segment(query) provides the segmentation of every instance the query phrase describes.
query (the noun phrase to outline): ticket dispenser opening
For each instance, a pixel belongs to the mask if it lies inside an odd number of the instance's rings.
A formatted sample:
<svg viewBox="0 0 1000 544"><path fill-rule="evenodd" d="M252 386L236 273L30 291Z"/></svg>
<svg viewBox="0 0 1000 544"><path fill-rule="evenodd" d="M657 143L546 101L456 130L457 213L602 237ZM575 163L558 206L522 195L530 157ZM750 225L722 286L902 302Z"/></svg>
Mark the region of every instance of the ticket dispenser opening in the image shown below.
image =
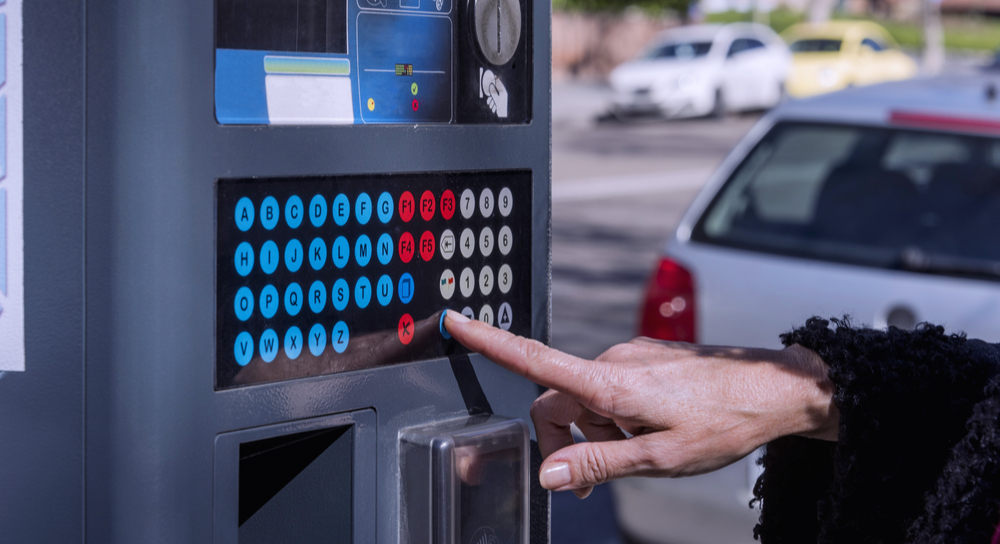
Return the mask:
<svg viewBox="0 0 1000 544"><path fill-rule="evenodd" d="M490 416L477 416L406 429L401 432L402 534L401 542L408 544L526 544L528 540L528 429L521 420Z"/></svg>
<svg viewBox="0 0 1000 544"><path fill-rule="evenodd" d="M369 542L375 529L371 506L374 501L374 492L370 485L359 485L358 475L373 472L375 415L370 409L354 412L222 434L216 440L216 542L230 544L258 544L278 542L352 542Z"/></svg>

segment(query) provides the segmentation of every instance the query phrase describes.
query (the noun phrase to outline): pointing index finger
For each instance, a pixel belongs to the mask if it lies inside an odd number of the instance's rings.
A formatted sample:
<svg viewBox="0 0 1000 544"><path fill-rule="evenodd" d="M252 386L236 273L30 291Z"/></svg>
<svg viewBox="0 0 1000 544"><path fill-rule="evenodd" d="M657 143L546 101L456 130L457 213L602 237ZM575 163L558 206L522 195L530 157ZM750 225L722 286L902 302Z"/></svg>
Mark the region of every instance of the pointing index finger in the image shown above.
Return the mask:
<svg viewBox="0 0 1000 544"><path fill-rule="evenodd" d="M548 347L537 341L524 338L468 318L449 309L445 319L446 329L455 339L471 350L479 353L497 364L538 384L576 397L585 404L591 404L599 400L604 390L604 381L598 370L603 364L579 358Z"/></svg>

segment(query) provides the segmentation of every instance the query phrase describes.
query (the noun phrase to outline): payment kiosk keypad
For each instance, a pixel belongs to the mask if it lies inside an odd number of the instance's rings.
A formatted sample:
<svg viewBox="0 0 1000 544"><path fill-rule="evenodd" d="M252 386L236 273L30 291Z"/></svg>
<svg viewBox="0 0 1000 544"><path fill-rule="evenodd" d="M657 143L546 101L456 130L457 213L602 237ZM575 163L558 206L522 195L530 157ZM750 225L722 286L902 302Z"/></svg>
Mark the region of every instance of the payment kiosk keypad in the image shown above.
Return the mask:
<svg viewBox="0 0 1000 544"><path fill-rule="evenodd" d="M531 172L517 172L438 173L314 178L219 180L218 184L217 230L216 389L441 357L465 350L438 330L442 310L448 308L520 335L530 335Z"/></svg>

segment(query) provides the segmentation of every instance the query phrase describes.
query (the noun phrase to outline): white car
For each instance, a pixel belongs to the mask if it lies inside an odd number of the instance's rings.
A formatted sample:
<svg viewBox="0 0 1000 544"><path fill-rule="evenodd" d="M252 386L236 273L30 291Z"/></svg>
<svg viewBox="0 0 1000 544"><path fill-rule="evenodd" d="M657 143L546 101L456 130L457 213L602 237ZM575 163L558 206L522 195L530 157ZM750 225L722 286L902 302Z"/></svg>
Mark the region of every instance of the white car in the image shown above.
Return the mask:
<svg viewBox="0 0 1000 544"><path fill-rule="evenodd" d="M636 59L618 66L610 73L609 80L614 92L612 112L621 115L653 113L671 117L692 117L738 111L770 108L779 102L783 95L783 86L791 64L791 54L784 41L768 27L753 23L735 23L724 25L700 25L675 28L661 33Z"/></svg>
<svg viewBox="0 0 1000 544"><path fill-rule="evenodd" d="M665 248L663 258L650 281L642 312L640 334L710 344L780 348L778 335L804 323L810 316L852 316L857 324L910 328L924 320L992 342L1000 341L1000 117L996 78L975 75L875 85L783 104L764 117L728 157L691 206ZM677 481L632 479L615 483L616 512L624 532L639 541L677 544L750 543L757 514L746 507L757 472L747 459L716 473Z"/></svg>

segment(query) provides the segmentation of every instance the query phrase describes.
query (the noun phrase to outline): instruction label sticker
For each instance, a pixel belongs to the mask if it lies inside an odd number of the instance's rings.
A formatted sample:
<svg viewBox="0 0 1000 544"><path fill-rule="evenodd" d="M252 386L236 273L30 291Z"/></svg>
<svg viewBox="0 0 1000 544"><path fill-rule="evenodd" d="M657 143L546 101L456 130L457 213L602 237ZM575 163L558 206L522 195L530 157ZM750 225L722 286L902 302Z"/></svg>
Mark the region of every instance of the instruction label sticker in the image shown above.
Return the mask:
<svg viewBox="0 0 1000 544"><path fill-rule="evenodd" d="M23 371L25 367L24 303L23 216L23 109L22 0L0 0L0 371Z"/></svg>

